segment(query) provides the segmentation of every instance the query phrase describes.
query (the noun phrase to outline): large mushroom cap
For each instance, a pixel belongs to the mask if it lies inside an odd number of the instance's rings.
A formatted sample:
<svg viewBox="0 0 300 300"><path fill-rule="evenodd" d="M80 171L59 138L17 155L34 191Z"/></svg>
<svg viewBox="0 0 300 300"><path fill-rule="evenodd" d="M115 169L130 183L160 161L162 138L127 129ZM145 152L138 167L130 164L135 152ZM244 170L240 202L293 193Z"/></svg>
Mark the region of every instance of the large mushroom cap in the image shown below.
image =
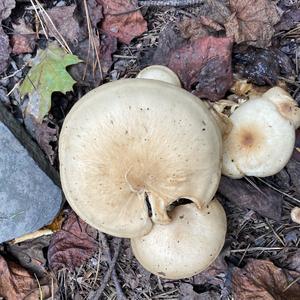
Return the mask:
<svg viewBox="0 0 300 300"><path fill-rule="evenodd" d="M278 88L269 91L260 97L253 98L240 106L230 117L232 124L232 128L230 134L225 137L224 144L223 162L222 171L223 174L233 178L240 178L246 175L262 177L274 175L282 169L288 162L293 152L295 139L295 127L297 122L297 109L294 103L283 101L287 99L286 91L281 97L278 97ZM273 96L277 93L277 97ZM288 109L287 106L293 110Z"/></svg>
<svg viewBox="0 0 300 300"><path fill-rule="evenodd" d="M170 221L166 211L169 204L181 197L190 199L200 206L206 205L214 196L220 179L221 157L221 136L217 125L206 107L199 99L182 89L157 80L129 79L106 84L85 95L72 109L66 117L60 137L59 146L60 170L62 186L68 201L77 214L89 224L106 233L122 237L134 237L144 235L151 230L152 224L145 199L146 193L152 210L152 221L165 224Z"/></svg>
<svg viewBox="0 0 300 300"><path fill-rule="evenodd" d="M131 244L134 254L139 262L149 271L159 276L171 279L179 279L192 276L206 269L215 259L219 254L224 244L226 232L226 215L221 205L217 200L213 200L204 209L200 210L193 204L189 204L176 207L171 213L172 223L165 225L155 224L149 234L142 237L131 239Z"/></svg>

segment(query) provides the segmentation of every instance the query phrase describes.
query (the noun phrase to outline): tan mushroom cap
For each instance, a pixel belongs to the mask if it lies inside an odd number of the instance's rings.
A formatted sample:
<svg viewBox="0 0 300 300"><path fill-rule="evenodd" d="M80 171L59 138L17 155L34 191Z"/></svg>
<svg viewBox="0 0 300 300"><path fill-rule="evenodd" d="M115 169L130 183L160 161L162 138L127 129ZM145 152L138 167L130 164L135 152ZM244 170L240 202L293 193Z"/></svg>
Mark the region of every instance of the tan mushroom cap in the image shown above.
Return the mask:
<svg viewBox="0 0 300 300"><path fill-rule="evenodd" d="M137 78L151 79L163 81L172 84L176 86L181 87L181 84L179 79L177 75L170 69L164 66L160 65L153 65L151 66L143 69L137 76Z"/></svg>
<svg viewBox="0 0 300 300"><path fill-rule="evenodd" d="M170 221L166 211L169 204L181 197L190 199L200 206L206 205L214 196L220 179L221 159L221 135L216 123L204 104L185 90L157 80L135 79L128 79L105 84L87 94L76 103L65 119L59 141L60 174L63 190L70 205L81 218L94 227L106 233L121 237L134 237L143 235L151 231L152 222L164 224ZM148 214L148 210L145 198L147 193L152 211L152 221Z"/></svg>
<svg viewBox="0 0 300 300"><path fill-rule="evenodd" d="M274 175L280 171L288 162L293 152L295 140L295 127L297 123L297 113L298 109L293 101L291 97L287 97L286 92L279 88L272 88L260 97L255 97L244 103L240 107L234 111L230 117L232 124L232 129L229 135L225 136L223 147L224 147L222 173L233 178L240 178L244 176L255 176L262 177ZM280 89L284 92L280 95ZM292 109L286 109L287 106ZM288 99L288 102L283 100Z"/></svg>
<svg viewBox="0 0 300 300"><path fill-rule="evenodd" d="M149 234L142 237L131 239L131 245L135 256L144 268L156 275L170 279L180 279L192 276L206 269L216 258L219 254L224 244L226 232L226 216L223 208L217 200L213 200L204 208L200 210L193 204L178 206L170 213L172 220L171 224L163 225L155 224Z"/></svg>

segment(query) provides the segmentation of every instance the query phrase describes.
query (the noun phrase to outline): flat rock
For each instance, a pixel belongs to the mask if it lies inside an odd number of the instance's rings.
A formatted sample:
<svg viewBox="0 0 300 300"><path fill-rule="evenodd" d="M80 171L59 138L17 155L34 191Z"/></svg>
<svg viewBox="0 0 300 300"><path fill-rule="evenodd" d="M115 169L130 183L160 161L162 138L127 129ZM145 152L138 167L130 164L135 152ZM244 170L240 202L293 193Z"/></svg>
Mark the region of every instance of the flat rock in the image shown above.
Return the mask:
<svg viewBox="0 0 300 300"><path fill-rule="evenodd" d="M29 154L27 150L19 141L3 122L0 121L0 229L0 243L23 235L37 230L45 225L50 223L60 210L62 199L62 194L60 189L46 174L38 165Z"/></svg>

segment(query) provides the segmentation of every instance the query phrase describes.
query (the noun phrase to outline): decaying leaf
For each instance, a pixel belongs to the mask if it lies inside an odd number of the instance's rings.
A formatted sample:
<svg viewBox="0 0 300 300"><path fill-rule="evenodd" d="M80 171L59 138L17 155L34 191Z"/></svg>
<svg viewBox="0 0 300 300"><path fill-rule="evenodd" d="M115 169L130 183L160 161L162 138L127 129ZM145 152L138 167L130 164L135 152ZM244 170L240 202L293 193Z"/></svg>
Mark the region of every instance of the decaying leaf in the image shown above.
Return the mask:
<svg viewBox="0 0 300 300"><path fill-rule="evenodd" d="M178 75L186 89L193 90L196 95L213 101L221 99L232 85L231 54L232 40L229 38L219 38L209 36L190 41L185 41L180 47L170 50L165 58L165 64L173 70Z"/></svg>
<svg viewBox="0 0 300 300"><path fill-rule="evenodd" d="M79 63L81 61L75 56L67 53L55 43L51 43L45 50L38 50L36 57L32 61L32 67L21 85L19 89L22 97L23 97L27 94L29 97L29 101L26 110L26 114L32 115L36 120L37 122L41 123L45 115L49 112L51 105L51 98L52 92L57 91L64 93L72 90L75 82L66 70L67 66Z"/></svg>
<svg viewBox="0 0 300 300"><path fill-rule="evenodd" d="M213 291L209 291L201 293L197 293L194 289L192 284L187 283L183 282L180 282L179 285L180 296L180 300L217 300L221 299L221 295L218 293Z"/></svg>
<svg viewBox="0 0 300 300"><path fill-rule="evenodd" d="M271 39L275 31L274 26L280 19L279 15L276 8L276 4L270 0L230 0L230 9L232 14L224 25L226 30L226 35L234 38L235 42L238 43L246 42L247 44L259 47L265 47L270 46Z"/></svg>
<svg viewBox="0 0 300 300"><path fill-rule="evenodd" d="M36 278L27 271L17 264L11 261L7 261L0 255L0 297L3 297L4 299L23 300L34 300L39 299L39 297L42 293L43 299L53 296L51 291L56 289L55 285L51 286L53 281L48 277L46 277L40 281L40 289Z"/></svg>
<svg viewBox="0 0 300 300"><path fill-rule="evenodd" d="M137 1L135 0L130 1L126 0L97 0L103 7L104 19L101 24L101 30L109 35L116 37L120 41L124 43L129 44L132 39L140 35L147 30L147 24L138 8Z"/></svg>
<svg viewBox="0 0 300 300"><path fill-rule="evenodd" d="M239 207L251 209L257 212L261 215L275 220L280 221L281 217L282 209L282 195L279 193L262 184L258 185L255 183L252 184L247 181L243 179L231 179L225 176L222 176L218 190L218 192L224 196L227 199Z"/></svg>
<svg viewBox="0 0 300 300"><path fill-rule="evenodd" d="M293 253L292 255L288 256L287 260L288 266L287 264L287 269L298 272L300 273L300 249Z"/></svg>
<svg viewBox="0 0 300 300"><path fill-rule="evenodd" d="M200 16L196 18L186 18L181 22L178 25L179 28L183 37L187 39L191 39L194 40L200 37L201 37L214 34L216 32L220 31L224 28L216 22L210 18L205 16Z"/></svg>
<svg viewBox="0 0 300 300"><path fill-rule="evenodd" d="M243 269L235 268L233 272L232 283L232 288L234 299L245 300L253 299L258 300L298 300L300 293L300 284L299 279L300 273L296 272L288 271L284 269L277 268L272 262L264 260L259 260L251 259Z"/></svg>
<svg viewBox="0 0 300 300"><path fill-rule="evenodd" d="M55 7L47 10L48 15L55 26L54 28L48 17L44 16L44 20L46 25L49 36L54 37L58 36L57 30L61 34L66 41L72 43L78 41L80 33L80 29L79 25L77 21L74 17L74 13L76 6L75 4L69 6Z"/></svg>
<svg viewBox="0 0 300 300"><path fill-rule="evenodd" d="M258 85L275 85L278 81L280 76L285 77L289 79L293 79L295 75L294 66L290 59L286 54L279 50L274 48L266 49L262 49L251 46L247 47L239 47L234 49L233 61L234 63L235 72L240 74L243 78L247 78L249 81Z"/></svg>
<svg viewBox="0 0 300 300"><path fill-rule="evenodd" d="M70 212L67 217L67 218L60 231L56 232L52 237L48 251L48 261L50 266L52 270L56 271L60 269L65 268L72 270L80 265L89 258L96 252L97 248L97 243L95 238L97 231L88 225L79 218L74 212Z"/></svg>
<svg viewBox="0 0 300 300"><path fill-rule="evenodd" d="M44 251L49 245L51 237L49 236L43 236L32 240L31 240L16 244L8 244L8 252L16 258L17 258L22 267L31 272L36 274L40 278L47 274L46 267L47 263L44 255Z"/></svg>

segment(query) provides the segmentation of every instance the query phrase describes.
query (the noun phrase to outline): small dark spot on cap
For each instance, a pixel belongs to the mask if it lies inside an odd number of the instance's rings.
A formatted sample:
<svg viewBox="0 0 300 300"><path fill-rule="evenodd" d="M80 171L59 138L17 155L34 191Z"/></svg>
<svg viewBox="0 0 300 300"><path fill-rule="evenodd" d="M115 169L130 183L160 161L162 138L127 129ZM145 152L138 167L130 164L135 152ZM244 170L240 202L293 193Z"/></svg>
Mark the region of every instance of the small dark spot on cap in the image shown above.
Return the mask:
<svg viewBox="0 0 300 300"><path fill-rule="evenodd" d="M184 215L179 216L180 219L183 219L184 217Z"/></svg>

